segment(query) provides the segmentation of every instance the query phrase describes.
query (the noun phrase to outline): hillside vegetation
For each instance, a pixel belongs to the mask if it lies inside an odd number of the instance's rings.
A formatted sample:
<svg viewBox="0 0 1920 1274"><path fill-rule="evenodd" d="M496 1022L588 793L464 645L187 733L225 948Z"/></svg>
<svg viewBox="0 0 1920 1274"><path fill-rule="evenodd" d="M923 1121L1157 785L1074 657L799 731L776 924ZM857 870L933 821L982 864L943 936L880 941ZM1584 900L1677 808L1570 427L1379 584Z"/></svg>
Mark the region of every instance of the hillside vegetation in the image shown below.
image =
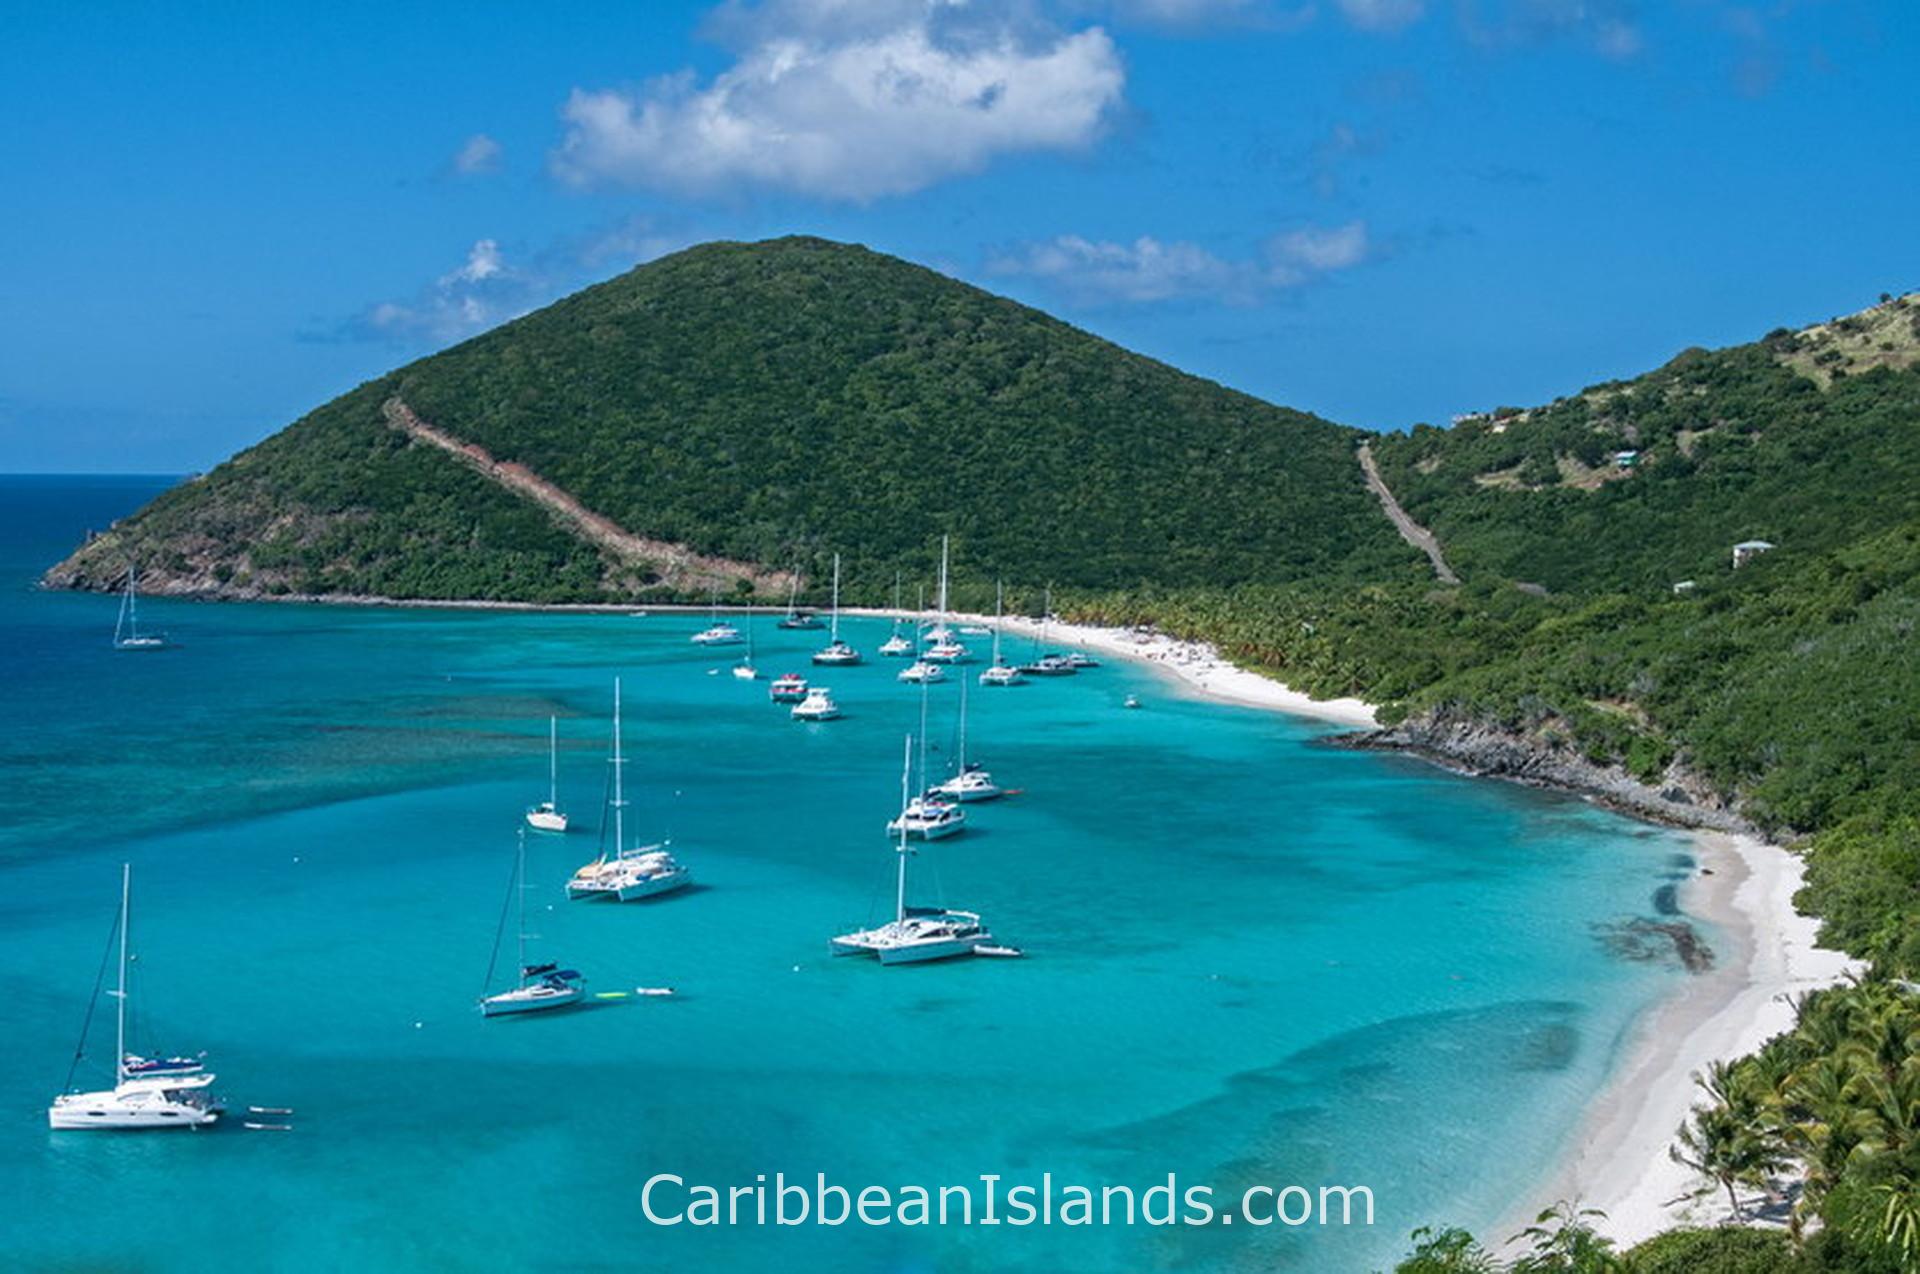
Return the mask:
<svg viewBox="0 0 1920 1274"><path fill-rule="evenodd" d="M832 551L847 554L851 595L879 601L900 565L924 571L932 542L948 532L976 580L1000 576L1081 586L1300 579L1361 566L1389 571L1412 560L1382 521L1351 460L1356 432L1240 394L1128 352L1040 313L917 266L849 245L793 238L760 244L711 244L645 265L356 390L150 508L54 574L55 582L102 588L139 557L154 588L202 592L274 591L596 600L678 588L663 570L635 572L572 543L537 512L479 486L458 464L393 432L379 409L393 395L434 428L536 474L627 531L740 565L799 565L816 579Z"/></svg>

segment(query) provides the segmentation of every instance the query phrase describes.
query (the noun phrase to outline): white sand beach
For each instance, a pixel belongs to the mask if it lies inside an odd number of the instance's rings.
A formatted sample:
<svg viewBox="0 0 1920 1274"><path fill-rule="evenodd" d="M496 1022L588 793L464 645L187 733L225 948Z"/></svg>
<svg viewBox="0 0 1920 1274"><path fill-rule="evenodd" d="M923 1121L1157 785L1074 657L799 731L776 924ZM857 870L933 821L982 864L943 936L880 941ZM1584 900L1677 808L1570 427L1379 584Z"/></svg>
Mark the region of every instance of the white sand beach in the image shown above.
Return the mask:
<svg viewBox="0 0 1920 1274"><path fill-rule="evenodd" d="M1046 626L1048 639L1059 644L1145 662L1204 696L1228 702L1268 708L1348 726L1371 727L1378 723L1372 706L1357 698L1319 700L1260 674L1235 666L1208 643L1178 639L1159 632L1054 622ZM1023 640L1041 635L1041 622L1032 618L1008 616L1001 620L1003 630ZM992 616L957 614L951 617L955 625L992 625ZM890 617L892 610L848 610L842 613Z"/></svg>
<svg viewBox="0 0 1920 1274"><path fill-rule="evenodd" d="M1714 969L1684 982L1676 995L1651 1011L1639 1022L1607 1087L1595 1100L1552 1179L1485 1238L1501 1241L1531 1222L1534 1214L1564 1198L1607 1213L1598 1228L1624 1248L1676 1225L1714 1225L1727 1217L1728 1203L1720 1192L1697 1196L1700 1180L1668 1154L1676 1133L1698 1096L1691 1077L1711 1063L1747 1054L1793 1025L1792 997L1841 981L1864 965L1839 952L1814 947L1818 920L1795 913L1791 899L1803 881L1803 862L1796 854L1754 838L1706 831L1693 834L1703 870L1686 883L1680 899L1683 912L1719 929Z"/></svg>
<svg viewBox="0 0 1920 1274"><path fill-rule="evenodd" d="M1536 1213L1565 1198L1608 1214L1598 1227L1624 1248L1675 1225L1715 1225L1728 1213L1723 1194L1697 1195L1700 1182L1668 1152L1697 1095L1692 1076L1713 1061L1737 1058L1793 1026L1792 997L1842 981L1865 966L1844 954L1814 946L1819 921L1796 913L1791 900L1803 881L1804 863L1796 854L1754 837L1702 830L1693 834L1701 869L1681 888L1682 912L1717 929L1715 968L1681 982L1675 996L1648 1012L1634 1030L1606 1088L1597 1096L1551 1177L1481 1238L1495 1246L1530 1223ZM1358 699L1318 700L1224 659L1212 646L1155 632L1053 623L1048 636L1059 643L1146 662L1205 697L1292 713L1355 728L1377 725L1374 707ZM1007 617L1002 627L1025 638L1040 633L1037 620ZM990 617L954 616L956 623L991 623Z"/></svg>

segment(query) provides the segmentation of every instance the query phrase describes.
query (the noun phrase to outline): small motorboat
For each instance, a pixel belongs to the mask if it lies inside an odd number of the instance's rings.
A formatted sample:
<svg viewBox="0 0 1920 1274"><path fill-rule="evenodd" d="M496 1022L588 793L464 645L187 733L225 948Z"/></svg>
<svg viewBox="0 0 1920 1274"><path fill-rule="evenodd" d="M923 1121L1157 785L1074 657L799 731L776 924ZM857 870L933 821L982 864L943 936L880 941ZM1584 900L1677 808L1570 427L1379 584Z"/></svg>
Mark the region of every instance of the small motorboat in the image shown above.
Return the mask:
<svg viewBox="0 0 1920 1274"><path fill-rule="evenodd" d="M823 687L814 687L807 690L805 697L791 708L790 715L792 719L811 722L821 722L837 719L840 715L840 711L829 690Z"/></svg>
<svg viewBox="0 0 1920 1274"><path fill-rule="evenodd" d="M1137 696L1129 693L1125 698L1122 706L1127 709L1137 709L1141 707L1141 703Z"/></svg>
<svg viewBox="0 0 1920 1274"><path fill-rule="evenodd" d="M806 679L794 673L787 673L775 678L771 683L769 692L771 701L775 703L799 703L807 697L808 683Z"/></svg>
<svg viewBox="0 0 1920 1274"><path fill-rule="evenodd" d="M902 682L927 684L945 680L945 672L941 664L929 662L923 658L917 660L898 674L896 679Z"/></svg>

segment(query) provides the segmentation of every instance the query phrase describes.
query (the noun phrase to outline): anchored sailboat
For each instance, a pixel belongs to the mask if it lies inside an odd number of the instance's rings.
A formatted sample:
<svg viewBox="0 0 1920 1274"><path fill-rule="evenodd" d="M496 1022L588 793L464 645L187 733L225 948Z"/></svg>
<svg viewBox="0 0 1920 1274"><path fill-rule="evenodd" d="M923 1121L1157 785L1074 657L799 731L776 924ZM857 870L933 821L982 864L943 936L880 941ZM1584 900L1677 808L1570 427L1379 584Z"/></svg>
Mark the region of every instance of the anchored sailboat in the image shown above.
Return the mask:
<svg viewBox="0 0 1920 1274"><path fill-rule="evenodd" d="M481 1014L487 1017L556 1009L578 1003L585 995L585 980L578 971L561 969L554 963L528 964L525 904L525 834L519 833L509 903L517 903L517 983L512 989L482 997L479 1002ZM489 962L485 986L492 986L502 933L497 931L492 955ZM500 929L504 930L509 908L503 906Z"/></svg>
<svg viewBox="0 0 1920 1274"><path fill-rule="evenodd" d="M754 662L754 629L753 616L750 611L745 618L745 625L747 649L745 655L732 669L732 674L736 679L747 680L756 680L760 677Z"/></svg>
<svg viewBox="0 0 1920 1274"><path fill-rule="evenodd" d="M550 742L549 753L550 789L548 799L529 807L525 815L526 824L537 830L564 833L569 829L568 815L559 809L557 802L557 717L550 716Z"/></svg>
<svg viewBox="0 0 1920 1274"><path fill-rule="evenodd" d="M897 571L893 599L893 615L890 634L887 640L879 648L879 653L884 657L904 657L911 656L915 649L914 643L901 633L901 581L900 576Z"/></svg>
<svg viewBox="0 0 1920 1274"><path fill-rule="evenodd" d="M994 782L990 773L978 763L969 763L966 758L968 707L967 686L964 679L961 684L961 692L957 755L958 770L952 777L930 789L930 793L962 803L980 802L994 799L1004 795L1004 790Z"/></svg>
<svg viewBox="0 0 1920 1274"><path fill-rule="evenodd" d="M819 629L820 625L816 617L809 612L801 611L797 606L797 596L800 580L800 572L797 563L791 579L789 603L785 617L778 622L777 627L786 630L810 630Z"/></svg>
<svg viewBox="0 0 1920 1274"><path fill-rule="evenodd" d="M611 797L608 803L612 826L611 855L603 842L601 855L578 869L565 887L569 899L611 899L624 902L667 893L692 883L691 873L670 854L665 843L627 848L625 837L625 813L628 803L624 794L624 768L626 761L622 750L621 681L615 677L611 769Z"/></svg>
<svg viewBox="0 0 1920 1274"><path fill-rule="evenodd" d="M938 587L938 622L928 635L932 643L921 656L924 661L948 664L966 662L969 657L964 645L955 640L949 624L949 537L943 534L941 563Z"/></svg>
<svg viewBox="0 0 1920 1274"><path fill-rule="evenodd" d="M205 1071L201 1059L184 1057L142 1058L127 1053L130 892L130 865L123 865L121 901L114 932L118 950L118 975L115 989L106 993L116 1000L114 1087L108 1091L72 1092L73 1076L85 1054L86 1036L101 989L97 983L67 1079L68 1091L54 1098L48 1110L49 1127L56 1130L136 1130L208 1126L216 1123L224 1112L222 1104L207 1092L217 1077Z"/></svg>
<svg viewBox="0 0 1920 1274"><path fill-rule="evenodd" d="M912 851L904 825L898 832L894 919L882 925L837 936L829 944L833 955L873 955L884 965L918 963L974 954L979 947L992 944L992 936L977 913L939 908L913 908L907 904L907 863ZM903 808L909 804L910 781L913 765L913 737L906 737L901 789Z"/></svg>
<svg viewBox="0 0 1920 1274"><path fill-rule="evenodd" d="M742 640L738 629L730 623L720 619L718 608L718 587L712 590L710 601L710 626L689 638L695 644L707 646L736 645Z"/></svg>
<svg viewBox="0 0 1920 1274"><path fill-rule="evenodd" d="M830 643L812 656L812 662L817 665L843 666L861 663L861 657L857 650L839 637L841 557L836 553L833 560L833 575Z"/></svg>
<svg viewBox="0 0 1920 1274"><path fill-rule="evenodd" d="M114 649L121 651L149 651L165 649L170 644L164 634L142 634L139 629L137 613L137 568L130 564L114 636Z"/></svg>
<svg viewBox="0 0 1920 1274"><path fill-rule="evenodd" d="M978 678L980 685L992 687L1004 687L1026 684L1020 669L1005 663L1001 646L1001 630L1003 622L1004 589L1002 583L997 581L995 618L992 630L992 662L990 667L982 672Z"/></svg>
<svg viewBox="0 0 1920 1274"><path fill-rule="evenodd" d="M926 773L928 702L926 685L923 681L921 689L919 736L922 741L918 782L915 789L919 794L904 800L901 813L886 825L889 835L909 835L928 841L945 838L965 830L966 813L956 804L928 787Z"/></svg>

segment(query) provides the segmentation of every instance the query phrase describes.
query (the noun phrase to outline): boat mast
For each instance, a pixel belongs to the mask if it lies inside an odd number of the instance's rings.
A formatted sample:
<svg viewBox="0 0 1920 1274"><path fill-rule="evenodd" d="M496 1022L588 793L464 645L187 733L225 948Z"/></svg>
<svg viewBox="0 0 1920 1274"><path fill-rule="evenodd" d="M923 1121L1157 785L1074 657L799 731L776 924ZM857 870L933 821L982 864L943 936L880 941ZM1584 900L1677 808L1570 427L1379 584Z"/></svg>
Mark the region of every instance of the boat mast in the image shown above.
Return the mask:
<svg viewBox="0 0 1920 1274"><path fill-rule="evenodd" d="M797 591L799 586L800 576L799 566L797 562L790 580L790 589L789 604L786 617L790 621L796 617Z"/></svg>
<svg viewBox="0 0 1920 1274"><path fill-rule="evenodd" d="M944 628L948 625L949 549L949 536L943 534L942 545L942 553L938 593L939 625Z"/></svg>
<svg viewBox="0 0 1920 1274"><path fill-rule="evenodd" d="M968 691L967 678L963 677L960 680L960 709L957 754L957 773L964 773L966 769L966 742Z"/></svg>
<svg viewBox="0 0 1920 1274"><path fill-rule="evenodd" d="M128 928L130 909L130 863L123 863L123 883L120 921L117 988L114 993L116 1000L116 1044L114 1066L116 1086L125 1081L126 1075L125 1067L126 1051L125 1039L126 1021L128 950Z"/></svg>
<svg viewBox="0 0 1920 1274"><path fill-rule="evenodd" d="M525 913L525 830L521 829L518 834L515 887L518 898L518 918L517 927L518 949L518 984L525 987L527 980Z"/></svg>
<svg viewBox="0 0 1920 1274"><path fill-rule="evenodd" d="M893 593L893 613L891 619L891 636L897 637L900 629L901 577L900 572L896 571L895 587Z"/></svg>
<svg viewBox="0 0 1920 1274"><path fill-rule="evenodd" d="M621 715L621 680L616 676L614 690L613 755L612 759L614 792L612 804L615 826L614 857L619 859L624 853L624 813L627 803L624 797L623 774L625 761L622 752Z"/></svg>
<svg viewBox="0 0 1920 1274"><path fill-rule="evenodd" d="M840 553L835 553L833 561L832 609L830 637L830 645L839 644L838 625L840 615L839 604L841 565Z"/></svg>
<svg viewBox="0 0 1920 1274"><path fill-rule="evenodd" d="M910 733L906 738L902 777L902 811L897 852L896 923L903 923L907 915L906 892L906 876L907 860L909 853L906 812L909 801L909 779L912 767L913 737Z"/></svg>
<svg viewBox="0 0 1920 1274"><path fill-rule="evenodd" d="M550 803L557 811L557 716L550 715Z"/></svg>
<svg viewBox="0 0 1920 1274"><path fill-rule="evenodd" d="M999 666L1002 661L1001 650L1001 631L1003 604L1003 581L996 581L996 604L995 619L993 631L993 654L992 661L995 666Z"/></svg>
<svg viewBox="0 0 1920 1274"><path fill-rule="evenodd" d="M919 772L919 788L922 793L927 792L926 771L926 755L928 750L926 744L928 721L928 681L923 677L920 683L921 698L920 707L919 736L921 742Z"/></svg>

